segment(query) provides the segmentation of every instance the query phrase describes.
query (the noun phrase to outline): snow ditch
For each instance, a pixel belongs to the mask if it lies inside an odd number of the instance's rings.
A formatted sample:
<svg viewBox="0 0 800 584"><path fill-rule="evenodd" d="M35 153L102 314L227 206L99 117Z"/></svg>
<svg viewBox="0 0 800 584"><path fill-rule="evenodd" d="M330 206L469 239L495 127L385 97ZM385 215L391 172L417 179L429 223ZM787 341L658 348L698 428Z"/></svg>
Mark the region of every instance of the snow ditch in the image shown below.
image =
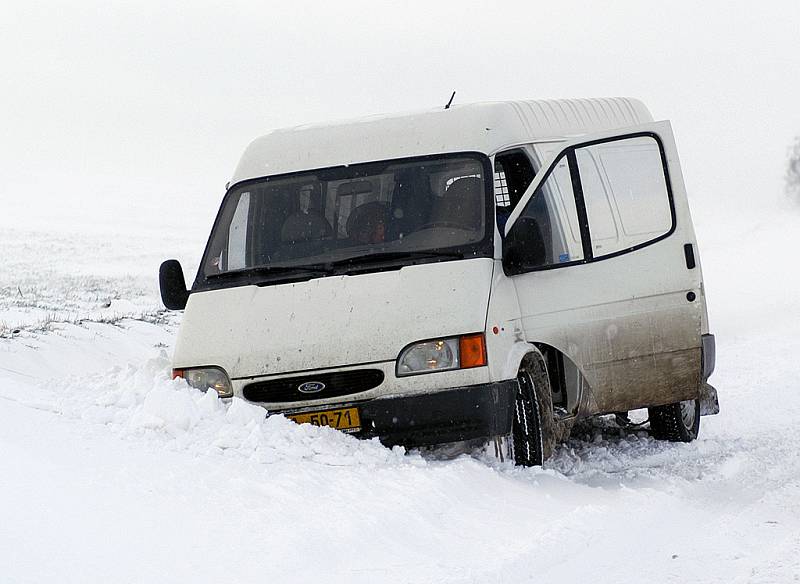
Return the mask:
<svg viewBox="0 0 800 584"><path fill-rule="evenodd" d="M408 456L402 447L387 449L376 440L361 440L330 428L297 424L279 415L267 417L264 409L240 399L221 400L212 389L204 393L191 387L183 379L170 379L170 362L163 350L159 355L138 365L131 364L113 368L105 373L77 379L63 384L51 381L42 387L36 404L25 403L40 409L50 409L64 416L110 427L120 437L146 438L170 449L200 454L216 454L264 463L287 461L309 461L326 465L370 467L400 464L425 464L424 460L417 455Z"/></svg>
<svg viewBox="0 0 800 584"><path fill-rule="evenodd" d="M54 412L68 419L90 423L77 426L84 432L149 443L154 447L201 456L210 454L261 464L309 462L331 466L373 469L403 465L426 466L454 458L452 451L408 452L402 447L387 449L377 439L363 440L329 428L297 424L279 415L267 417L265 409L237 398L222 401L214 391L200 392L181 379L170 379L171 364L165 349L153 350L153 340L163 347L164 331L157 325L129 321L124 328L100 323L87 329L71 326L60 334L5 340L17 372L10 393L0 388L0 395L32 408ZM729 449L715 439L683 446L656 441L644 432L622 432L610 420L592 420L566 444L560 446L543 469L516 468L509 462L501 463L481 450L470 453L486 466L525 481L547 479L574 481L591 486L617 488L623 483L653 486L667 478L669 483L698 480L709 458L721 462L730 454ZM59 358L49 368L35 365L43 354L58 353ZM62 355L59 351L65 342L74 350ZM150 353L151 358L132 358L143 353ZM92 365L97 373L85 373ZM125 364L111 366L114 359ZM22 347L22 340L32 346Z"/></svg>
<svg viewBox="0 0 800 584"><path fill-rule="evenodd" d="M118 324L91 323L61 325L51 332L36 334L25 331L15 338L0 339L0 397L34 408L54 412L69 420L89 422L74 425L86 438L104 440L114 436L153 449L164 449L200 457L207 454L256 466L289 463L284 468L307 462L331 467L362 468L367 472L380 468L423 466L430 468L453 465L453 452L406 452L403 448L387 449L376 440L367 441L327 428L296 424L280 416L266 417L265 409L239 399L221 400L213 393L201 393L181 380L170 379L171 367L167 352L174 339L175 322L159 323L125 321ZM472 452L472 462L457 456L462 463L479 464L486 471L499 471L504 477L535 484L544 481L604 488L639 487L674 492L701 483L722 483L738 471L726 461L740 452L762 452L765 440L759 424L757 437L744 438L714 418L704 418L703 439L691 444L674 444L656 441L645 432L623 432L608 418L588 420L565 445L560 446L543 469L514 468L509 462L501 463L481 452Z"/></svg>
<svg viewBox="0 0 800 584"><path fill-rule="evenodd" d="M446 452L407 452L403 447L385 448L377 439L363 440L329 428L295 423L279 415L267 416L264 409L238 398L222 401L214 391L200 392L181 379L170 379L171 363L163 350L156 356L140 363L114 367L104 373L75 378L68 382L55 381L41 382L36 403L27 405L56 412L68 418L85 421L120 438L149 442L156 447L202 456L216 455L257 464L296 463L305 462L337 467L384 468L400 465L424 466L442 464L452 457ZM621 484L664 487L664 478L674 485L701 478L710 458L720 464L731 452L714 439L702 444L677 445L656 441L644 432L622 432L606 420L594 420L584 432L559 447L544 469L515 468L510 462L501 463L480 451L471 453L487 466L522 480L566 480L597 487L618 488Z"/></svg>

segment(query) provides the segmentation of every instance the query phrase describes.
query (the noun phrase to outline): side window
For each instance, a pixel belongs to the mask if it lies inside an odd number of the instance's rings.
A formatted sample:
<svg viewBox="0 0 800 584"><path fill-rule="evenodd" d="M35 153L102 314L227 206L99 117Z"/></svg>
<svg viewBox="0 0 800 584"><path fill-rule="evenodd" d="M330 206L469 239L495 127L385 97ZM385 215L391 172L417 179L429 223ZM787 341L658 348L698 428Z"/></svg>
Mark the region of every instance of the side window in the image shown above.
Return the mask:
<svg viewBox="0 0 800 584"><path fill-rule="evenodd" d="M517 149L495 155L494 187L495 191L496 211L498 222L498 228L502 234L506 220L532 182L535 174L535 170L527 154L523 150Z"/></svg>
<svg viewBox="0 0 800 584"><path fill-rule="evenodd" d="M580 148L575 151L586 209L593 254L595 258L632 248L657 238L670 231L673 222L664 167L658 142L651 136L642 136L611 141Z"/></svg>
<svg viewBox="0 0 800 584"><path fill-rule="evenodd" d="M514 250L509 260L513 271L518 272L572 262L584 259L581 234L575 196L567 156L562 156L551 171L547 179L541 184L528 202L507 238L508 248Z"/></svg>
<svg viewBox="0 0 800 584"><path fill-rule="evenodd" d="M652 135L614 139L585 146L572 147L564 151L531 197L506 238L504 246L504 262L512 274L569 263L595 260L640 246L666 235L674 226L674 216L660 144Z"/></svg>

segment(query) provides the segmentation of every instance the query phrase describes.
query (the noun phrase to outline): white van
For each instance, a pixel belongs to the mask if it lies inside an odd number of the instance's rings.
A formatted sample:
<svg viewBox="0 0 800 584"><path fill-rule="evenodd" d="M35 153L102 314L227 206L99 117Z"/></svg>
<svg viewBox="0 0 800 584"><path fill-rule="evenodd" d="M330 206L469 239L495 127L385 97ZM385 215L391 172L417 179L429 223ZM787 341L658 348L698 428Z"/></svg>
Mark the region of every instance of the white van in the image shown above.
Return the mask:
<svg viewBox="0 0 800 584"><path fill-rule="evenodd" d="M408 447L490 439L519 465L541 464L577 419L614 412L624 422L628 411L648 407L651 433L657 438L689 442L697 436L701 414L718 412L715 390L706 382L714 369L714 336L710 336L700 263L678 157L669 122L654 122L643 104L630 98L480 103L417 113L279 130L255 140L245 151L223 200L191 291L187 291L179 262L170 259L160 267L162 298L168 309L185 309L174 353L174 373L200 389L214 388L223 397L237 396L298 421L322 425Z"/></svg>

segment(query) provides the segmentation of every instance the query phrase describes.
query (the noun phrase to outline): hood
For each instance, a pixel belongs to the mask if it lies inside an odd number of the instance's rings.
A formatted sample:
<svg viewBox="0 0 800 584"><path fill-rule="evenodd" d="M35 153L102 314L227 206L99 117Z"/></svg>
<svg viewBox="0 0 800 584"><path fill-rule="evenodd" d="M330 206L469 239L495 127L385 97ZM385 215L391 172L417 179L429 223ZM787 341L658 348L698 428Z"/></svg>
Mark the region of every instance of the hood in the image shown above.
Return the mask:
<svg viewBox="0 0 800 584"><path fill-rule="evenodd" d="M175 349L174 366L180 368L215 365L223 367L231 378L251 377L393 360L406 345L419 340L484 331L494 261L487 258L465 260L422 264L384 272L327 277L301 282L264 286L248 286L193 293L189 297Z"/></svg>

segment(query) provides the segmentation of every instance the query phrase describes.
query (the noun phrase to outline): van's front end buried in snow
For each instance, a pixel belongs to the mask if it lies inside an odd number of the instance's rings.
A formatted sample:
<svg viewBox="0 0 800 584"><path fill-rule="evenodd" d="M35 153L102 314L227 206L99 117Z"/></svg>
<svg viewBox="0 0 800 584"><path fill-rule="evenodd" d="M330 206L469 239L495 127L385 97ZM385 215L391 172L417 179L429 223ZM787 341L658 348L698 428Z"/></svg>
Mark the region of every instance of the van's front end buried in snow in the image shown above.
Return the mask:
<svg viewBox="0 0 800 584"><path fill-rule="evenodd" d="M413 447L469 440L510 434L511 430L516 384L514 380L455 388L430 394L384 397L335 409L291 411L285 415L299 423L310 423L314 425L327 425L366 438L377 437L387 446L399 445ZM360 423L360 428L354 424Z"/></svg>

